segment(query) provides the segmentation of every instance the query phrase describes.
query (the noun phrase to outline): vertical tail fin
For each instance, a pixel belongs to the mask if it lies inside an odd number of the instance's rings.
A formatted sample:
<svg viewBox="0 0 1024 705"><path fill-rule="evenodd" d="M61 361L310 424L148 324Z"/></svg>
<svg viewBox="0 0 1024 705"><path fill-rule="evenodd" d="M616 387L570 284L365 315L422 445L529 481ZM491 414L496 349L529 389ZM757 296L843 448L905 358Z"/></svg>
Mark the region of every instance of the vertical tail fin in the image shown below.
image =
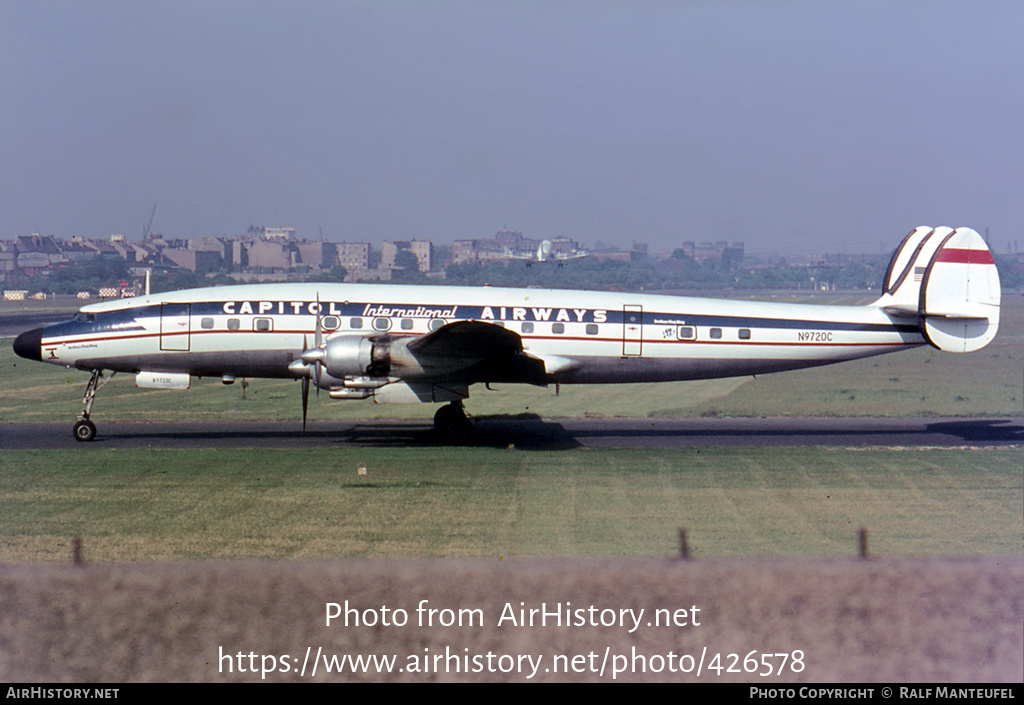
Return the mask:
<svg viewBox="0 0 1024 705"><path fill-rule="evenodd" d="M930 344L942 351L971 352L982 348L994 338L998 329L1001 292L998 275L992 255L981 236L971 228L930 228L922 225L906 237L892 257L883 284L883 295L874 304L894 316L917 316L922 333Z"/></svg>

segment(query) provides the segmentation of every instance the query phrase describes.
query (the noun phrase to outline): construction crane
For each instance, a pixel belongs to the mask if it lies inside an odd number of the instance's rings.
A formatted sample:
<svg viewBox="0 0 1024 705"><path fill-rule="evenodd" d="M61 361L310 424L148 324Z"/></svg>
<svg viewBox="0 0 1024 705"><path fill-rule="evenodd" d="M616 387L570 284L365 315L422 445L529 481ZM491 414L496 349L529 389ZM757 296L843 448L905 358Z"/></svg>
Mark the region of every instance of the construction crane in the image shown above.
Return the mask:
<svg viewBox="0 0 1024 705"><path fill-rule="evenodd" d="M150 219L147 225L144 229L142 235L142 239L144 240L148 239L152 223L155 216L155 212L158 204L154 204Z"/></svg>
<svg viewBox="0 0 1024 705"><path fill-rule="evenodd" d="M155 203L149 221L143 231L142 238L143 242L148 239L157 206ZM152 268L146 268L145 273L145 295L150 296L151 282Z"/></svg>

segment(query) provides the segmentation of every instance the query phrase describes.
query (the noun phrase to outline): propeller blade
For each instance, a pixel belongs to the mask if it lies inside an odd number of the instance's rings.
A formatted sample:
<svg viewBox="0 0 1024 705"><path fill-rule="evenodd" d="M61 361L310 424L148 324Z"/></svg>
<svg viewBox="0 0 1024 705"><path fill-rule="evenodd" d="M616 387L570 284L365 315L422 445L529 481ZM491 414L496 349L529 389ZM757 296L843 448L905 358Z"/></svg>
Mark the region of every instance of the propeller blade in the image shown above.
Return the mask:
<svg viewBox="0 0 1024 705"><path fill-rule="evenodd" d="M303 377L301 381L302 387L301 395L302 407L303 429L305 432L306 427L308 411L309 385L309 375ZM308 352L308 339L305 334L303 337L303 356Z"/></svg>
<svg viewBox="0 0 1024 705"><path fill-rule="evenodd" d="M317 394L319 397L321 375L322 375L323 360L325 356L325 351L322 347L318 346L311 349L308 346L308 338L304 335L304 350L299 358L307 365L313 366L310 373L317 389Z"/></svg>
<svg viewBox="0 0 1024 705"><path fill-rule="evenodd" d="M309 389L309 377L303 377L301 381L302 385L302 405L303 429L305 432L306 427L308 407Z"/></svg>
<svg viewBox="0 0 1024 705"><path fill-rule="evenodd" d="M322 324L321 305L319 297L319 292L317 292L316 297L317 308L315 332L315 347L319 348L322 344Z"/></svg>
<svg viewBox="0 0 1024 705"><path fill-rule="evenodd" d="M320 351L322 344L322 324L321 305L318 290L316 296L317 309L315 331L315 348ZM322 354L314 364L314 379L316 384L317 396L319 398L320 388L320 379Z"/></svg>

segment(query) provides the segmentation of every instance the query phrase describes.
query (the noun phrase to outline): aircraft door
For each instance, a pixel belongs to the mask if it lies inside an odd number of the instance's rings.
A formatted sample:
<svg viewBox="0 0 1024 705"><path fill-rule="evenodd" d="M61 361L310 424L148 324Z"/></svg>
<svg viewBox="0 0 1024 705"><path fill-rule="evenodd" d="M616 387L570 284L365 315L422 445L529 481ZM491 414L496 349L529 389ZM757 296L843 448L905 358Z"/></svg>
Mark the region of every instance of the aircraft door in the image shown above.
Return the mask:
<svg viewBox="0 0 1024 705"><path fill-rule="evenodd" d="M642 355L642 306L636 305L623 305L623 356L638 356Z"/></svg>
<svg viewBox="0 0 1024 705"><path fill-rule="evenodd" d="M162 303L161 307L160 322L160 349L164 351L190 351L190 303Z"/></svg>

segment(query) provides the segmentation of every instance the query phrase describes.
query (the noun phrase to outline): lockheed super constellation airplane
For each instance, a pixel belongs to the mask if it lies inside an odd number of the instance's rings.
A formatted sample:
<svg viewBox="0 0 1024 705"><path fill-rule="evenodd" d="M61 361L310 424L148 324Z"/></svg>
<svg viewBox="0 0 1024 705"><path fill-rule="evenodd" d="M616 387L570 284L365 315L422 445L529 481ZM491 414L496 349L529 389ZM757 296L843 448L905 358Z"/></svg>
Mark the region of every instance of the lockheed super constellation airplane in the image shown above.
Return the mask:
<svg viewBox="0 0 1024 705"><path fill-rule="evenodd" d="M303 419L305 423L310 383L337 399L373 399L377 402L447 402L434 417L435 426L444 437L463 437L471 427L461 406L473 383L514 382L537 384L652 382L742 376L822 365L930 345L945 351L972 352L993 340L999 323L1000 285L994 261L983 239L973 229L919 227L908 235L894 253L884 279L882 297L866 307L767 303L610 292L360 284L255 284L177 291L86 305L69 321L22 333L14 342L14 351L24 358L92 371L73 436L80 441L92 441L97 430L90 417L95 394L104 381L103 371L133 373L139 387L188 388L191 377L220 376L226 384L238 377L296 378L302 381Z"/></svg>

